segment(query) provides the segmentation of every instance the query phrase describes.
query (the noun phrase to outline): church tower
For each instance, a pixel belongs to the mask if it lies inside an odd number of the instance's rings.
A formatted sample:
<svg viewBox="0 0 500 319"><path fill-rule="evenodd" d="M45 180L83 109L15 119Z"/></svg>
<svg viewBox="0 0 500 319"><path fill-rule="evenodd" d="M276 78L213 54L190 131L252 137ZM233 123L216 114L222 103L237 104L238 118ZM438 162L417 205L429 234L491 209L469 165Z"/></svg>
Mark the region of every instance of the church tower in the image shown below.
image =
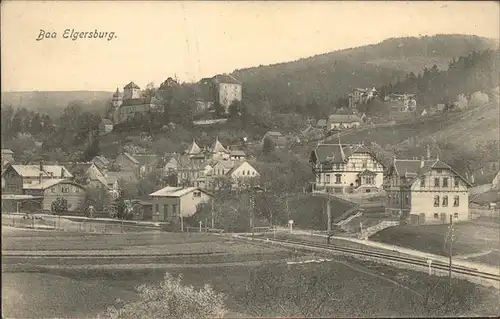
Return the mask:
<svg viewBox="0 0 500 319"><path fill-rule="evenodd" d="M118 124L120 121L120 106L121 106L123 102L122 97L120 93L118 87L116 91L113 95L112 100L112 111L110 115L110 118L113 122L113 124Z"/></svg>

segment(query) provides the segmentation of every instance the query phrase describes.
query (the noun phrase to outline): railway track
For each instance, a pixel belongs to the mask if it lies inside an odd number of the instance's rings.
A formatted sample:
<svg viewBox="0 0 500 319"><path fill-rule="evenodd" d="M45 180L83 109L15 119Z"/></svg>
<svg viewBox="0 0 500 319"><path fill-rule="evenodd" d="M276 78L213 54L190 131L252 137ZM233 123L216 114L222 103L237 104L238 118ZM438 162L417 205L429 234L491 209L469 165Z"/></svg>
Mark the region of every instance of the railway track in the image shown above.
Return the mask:
<svg viewBox="0 0 500 319"><path fill-rule="evenodd" d="M313 249L318 248L329 251L346 253L352 255L363 256L382 259L390 261L398 262L416 266L429 267L427 261L420 258L405 257L387 253L373 252L355 248L348 248L332 244L312 243L308 241L286 239L254 238L260 241L267 242L274 242L280 244L292 245L298 248ZM497 275L480 271L479 270L456 265L452 265L452 273L466 275L500 282L500 275ZM449 270L449 264L439 261L432 260L431 269L447 271ZM251 239L251 236L245 236L238 236L247 239Z"/></svg>

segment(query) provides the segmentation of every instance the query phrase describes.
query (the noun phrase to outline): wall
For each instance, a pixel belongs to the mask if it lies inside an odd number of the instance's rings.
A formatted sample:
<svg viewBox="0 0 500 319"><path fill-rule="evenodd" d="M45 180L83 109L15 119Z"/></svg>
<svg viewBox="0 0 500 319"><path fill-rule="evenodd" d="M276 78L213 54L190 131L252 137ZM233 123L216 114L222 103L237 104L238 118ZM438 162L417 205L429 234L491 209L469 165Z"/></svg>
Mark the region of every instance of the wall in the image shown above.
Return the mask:
<svg viewBox="0 0 500 319"><path fill-rule="evenodd" d="M194 197L194 192L191 192L179 198L177 197L161 197L151 198L151 202L153 203L153 221L169 221L176 220L178 216L188 217L192 215L196 212L196 207L199 203L206 202L210 201L210 196L203 192L201 192L201 197ZM164 209L164 205L167 205L167 210L166 215ZM176 205L175 212L173 209L173 205Z"/></svg>
<svg viewBox="0 0 500 319"><path fill-rule="evenodd" d="M240 84L220 83L219 86L219 93L218 97L219 103L225 107L227 113L229 107L233 101L237 100L240 101L242 100L242 87Z"/></svg>
<svg viewBox="0 0 500 319"><path fill-rule="evenodd" d="M411 207L410 214L416 215L425 214L426 223L443 223L441 214L445 214L447 224L449 221L449 215L459 214L455 220L468 220L469 216L469 198L467 186L463 180L456 176L449 170L432 170L424 175L425 186L421 186L419 179L415 181L411 188ZM439 196L439 207L434 207L434 196ZM459 196L459 206L454 208L454 200L455 196ZM448 196L448 205L443 208L443 196ZM440 178L440 187L434 186L434 178ZM448 186L443 188L443 178L448 178ZM457 178L459 184L455 187L455 178ZM435 214L439 215L435 219Z"/></svg>
<svg viewBox="0 0 500 319"><path fill-rule="evenodd" d="M149 112L151 104L150 106L149 102L144 104L132 105L122 105L120 108L120 122L125 122L128 120L132 119L135 115L136 114L143 114L147 112Z"/></svg>
<svg viewBox="0 0 500 319"><path fill-rule="evenodd" d="M2 176L2 179L5 184L3 190L2 188L2 193L5 194L22 194L23 179L21 177L12 167L9 167L4 173Z"/></svg>
<svg viewBox="0 0 500 319"><path fill-rule="evenodd" d="M85 188L73 184L67 183L61 183L51 187L47 189L43 192L43 210L47 210L50 211L52 203L59 197L62 197L66 199L68 204L68 211L78 211L85 198ZM62 193L63 188L68 188L68 192Z"/></svg>

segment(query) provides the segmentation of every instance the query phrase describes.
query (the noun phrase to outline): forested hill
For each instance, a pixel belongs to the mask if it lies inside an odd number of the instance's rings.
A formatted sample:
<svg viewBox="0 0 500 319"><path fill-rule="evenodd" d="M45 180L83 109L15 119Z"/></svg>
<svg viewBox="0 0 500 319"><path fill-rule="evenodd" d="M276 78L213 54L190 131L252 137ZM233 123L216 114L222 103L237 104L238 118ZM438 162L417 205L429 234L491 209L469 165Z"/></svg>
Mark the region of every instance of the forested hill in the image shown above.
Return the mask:
<svg viewBox="0 0 500 319"><path fill-rule="evenodd" d="M237 70L232 74L244 83L244 91L246 99L255 102L267 100L274 104L295 104L304 105L313 99L322 104L330 104L345 94L354 87L379 87L389 82L393 82L410 72L417 74L425 67L431 68L434 64L441 70L448 68L448 64L454 57L465 56L474 51L479 51L498 48L498 40L466 35L438 35L421 37L391 38L377 44L336 51L290 62Z"/></svg>
<svg viewBox="0 0 500 319"><path fill-rule="evenodd" d="M106 102L109 100L114 92L96 91L33 91L31 92L2 92L1 97L2 101L2 105L9 105L15 108L19 107L23 107L29 110L33 110L39 113L47 113L53 115L58 115L70 102L79 101L88 106L89 109L100 113L104 111Z"/></svg>

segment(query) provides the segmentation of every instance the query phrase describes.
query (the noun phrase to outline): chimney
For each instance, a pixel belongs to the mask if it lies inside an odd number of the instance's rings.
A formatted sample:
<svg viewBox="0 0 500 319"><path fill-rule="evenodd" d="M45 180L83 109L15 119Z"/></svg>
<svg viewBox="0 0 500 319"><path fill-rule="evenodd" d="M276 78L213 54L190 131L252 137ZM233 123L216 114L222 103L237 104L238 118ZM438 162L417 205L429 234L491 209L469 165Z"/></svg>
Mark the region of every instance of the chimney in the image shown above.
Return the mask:
<svg viewBox="0 0 500 319"><path fill-rule="evenodd" d="M61 178L62 180L65 176L64 175L64 167L61 167Z"/></svg>
<svg viewBox="0 0 500 319"><path fill-rule="evenodd" d="M39 182L41 185L42 181L43 173L44 172L43 161L40 161L39 168Z"/></svg>

